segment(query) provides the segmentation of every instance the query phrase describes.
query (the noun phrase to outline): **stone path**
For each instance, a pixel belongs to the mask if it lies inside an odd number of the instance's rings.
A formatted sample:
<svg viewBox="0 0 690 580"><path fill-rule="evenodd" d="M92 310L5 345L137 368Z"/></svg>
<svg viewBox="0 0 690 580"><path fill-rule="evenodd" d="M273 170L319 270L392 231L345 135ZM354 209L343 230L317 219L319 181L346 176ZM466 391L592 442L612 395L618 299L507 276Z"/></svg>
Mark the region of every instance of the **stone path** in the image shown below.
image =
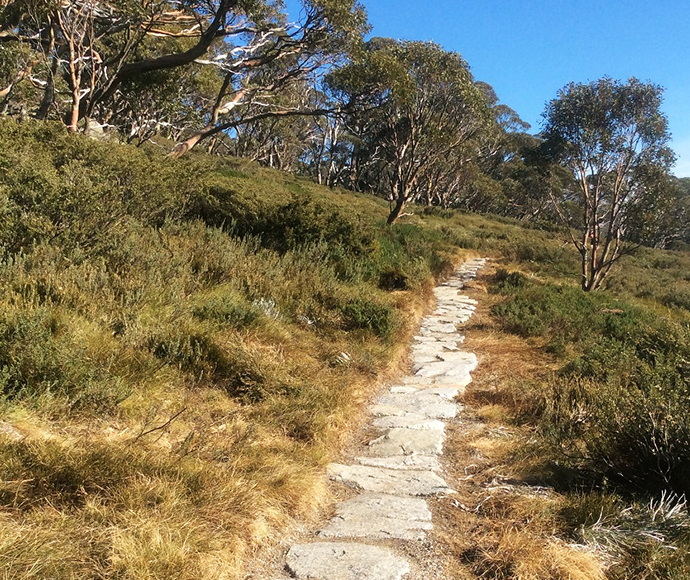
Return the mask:
<svg viewBox="0 0 690 580"><path fill-rule="evenodd" d="M455 418L457 406L454 400L471 381L471 374L478 362L474 353L462 351L458 345L464 341L456 326L467 321L474 311L476 302L459 293L465 282L474 277L486 260L476 259L466 263L445 283L435 288L436 311L425 318L412 348L413 373L380 397L371 409L374 416L373 424L382 434L372 440L353 465L331 464L328 468L328 477L357 489L358 495L337 505L335 515L325 527L317 532L317 541L292 546L287 555L287 570L297 580L399 580L408 576L415 564L397 552L394 540L419 543L432 528L432 516L425 498L439 494L455 493L443 479L439 461L444 441L444 419Z"/></svg>

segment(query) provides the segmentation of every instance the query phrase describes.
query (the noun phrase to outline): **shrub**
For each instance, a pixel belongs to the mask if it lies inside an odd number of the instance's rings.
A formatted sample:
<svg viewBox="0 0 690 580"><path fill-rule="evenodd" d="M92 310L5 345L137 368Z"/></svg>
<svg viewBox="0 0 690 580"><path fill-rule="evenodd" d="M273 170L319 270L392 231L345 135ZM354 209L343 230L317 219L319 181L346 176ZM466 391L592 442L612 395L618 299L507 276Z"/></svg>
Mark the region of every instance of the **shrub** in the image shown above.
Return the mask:
<svg viewBox="0 0 690 580"><path fill-rule="evenodd" d="M183 329L176 333L154 337L149 342L151 351L156 357L178 366L182 370L192 375L194 381L222 389L230 395L241 398L248 402L256 402L262 400L271 391L272 385L263 372L258 361L247 352L238 341L221 344L211 335L196 332L192 329Z"/></svg>
<svg viewBox="0 0 690 580"><path fill-rule="evenodd" d="M370 299L362 298L358 298L345 303L340 309L345 320L345 330L369 330L382 339L389 339L398 328L400 324L399 320L391 306Z"/></svg>
<svg viewBox="0 0 690 580"><path fill-rule="evenodd" d="M236 329L248 328L255 324L260 318L263 312L261 308L255 304L251 304L235 295L227 294L220 294L222 295L213 296L199 303L193 310L193 314L201 320L210 320L219 323L224 326Z"/></svg>
<svg viewBox="0 0 690 580"><path fill-rule="evenodd" d="M86 346L77 342L59 316L44 308L35 310L21 310L13 312L0 311L0 391L7 400L27 400L52 412L59 410L111 412L130 392L120 377L111 374L106 367L88 355Z"/></svg>
<svg viewBox="0 0 690 580"><path fill-rule="evenodd" d="M561 449L567 461L600 482L604 480L644 493L657 493L665 490L683 494L690 494L690 395L686 388L674 389L670 385L644 384L613 380L603 382L591 379L569 376L555 379L546 397L547 404L543 422L543 429Z"/></svg>

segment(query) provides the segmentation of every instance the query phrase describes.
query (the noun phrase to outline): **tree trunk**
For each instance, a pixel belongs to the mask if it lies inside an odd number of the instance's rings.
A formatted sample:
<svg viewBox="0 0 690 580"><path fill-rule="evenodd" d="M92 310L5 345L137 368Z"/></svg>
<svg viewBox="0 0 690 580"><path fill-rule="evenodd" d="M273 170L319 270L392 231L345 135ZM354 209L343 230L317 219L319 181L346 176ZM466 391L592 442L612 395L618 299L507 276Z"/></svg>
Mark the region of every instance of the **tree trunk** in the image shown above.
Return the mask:
<svg viewBox="0 0 690 580"><path fill-rule="evenodd" d="M399 195L397 198L396 203L394 207L391 211L387 219L387 225L392 226L400 216L406 204L406 199L404 195Z"/></svg>

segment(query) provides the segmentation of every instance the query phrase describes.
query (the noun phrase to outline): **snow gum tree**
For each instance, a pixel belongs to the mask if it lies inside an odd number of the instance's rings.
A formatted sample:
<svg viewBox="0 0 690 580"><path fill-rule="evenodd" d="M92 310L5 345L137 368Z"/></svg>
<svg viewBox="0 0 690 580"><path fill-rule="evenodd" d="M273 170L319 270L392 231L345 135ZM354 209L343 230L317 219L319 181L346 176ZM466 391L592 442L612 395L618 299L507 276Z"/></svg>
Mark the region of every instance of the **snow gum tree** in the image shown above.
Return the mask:
<svg viewBox="0 0 690 580"><path fill-rule="evenodd" d="M581 256L581 284L584 291L598 290L614 263L632 246L627 243L640 207L651 207L650 199L662 194L660 188L675 158L668 146L669 136L667 119L660 109L663 89L657 85L632 78L626 83L606 78L586 84L569 84L548 104L544 114L545 124L544 133L549 151L571 171L577 185L572 193L552 198L558 215L570 229L571 239Z"/></svg>
<svg viewBox="0 0 690 580"><path fill-rule="evenodd" d="M331 87L350 108L359 107L361 112L350 117L348 131L355 136L352 163L353 179L359 188L384 192L392 205L388 223L393 224L402 214L407 204L418 199L430 189L450 188L462 165L482 154L483 146L479 138L491 130L499 130L496 121L490 110L484 93L475 83L466 62L458 53L446 51L432 42L400 42L390 39L377 38L368 42L362 59L342 69L330 77Z"/></svg>

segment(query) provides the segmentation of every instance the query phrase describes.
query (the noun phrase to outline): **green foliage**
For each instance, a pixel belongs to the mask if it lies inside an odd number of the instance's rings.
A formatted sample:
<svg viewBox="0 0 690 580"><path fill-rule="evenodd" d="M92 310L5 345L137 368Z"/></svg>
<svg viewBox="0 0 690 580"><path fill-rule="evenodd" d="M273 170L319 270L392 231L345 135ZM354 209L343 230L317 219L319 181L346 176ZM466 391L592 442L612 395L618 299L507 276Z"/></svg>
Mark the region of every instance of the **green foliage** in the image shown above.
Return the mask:
<svg viewBox="0 0 690 580"><path fill-rule="evenodd" d="M497 304L491 311L508 331L527 337L543 336L547 339L548 350L560 352L566 344L582 347L592 333L608 333L611 329L618 328L635 315L634 309L605 295L587 295L578 288L565 285L541 284L529 279L517 272L509 273L504 270L498 270L493 290L511 296L511 300Z"/></svg>
<svg viewBox="0 0 690 580"><path fill-rule="evenodd" d="M418 289L451 267L446 254L453 251L453 233L408 225L392 231L383 225L384 211L370 201L327 194L309 182L261 170L252 165L194 155L180 161L168 159L156 151L102 143L67 134L60 126L47 123L19 123L3 120L1 166L14 168L0 176L6 220L0 221L4 245L0 268L0 287L9 302L3 304L1 365L3 397L12 405L28 402L56 414L117 412L119 402L133 392L137 397L157 373L173 370L190 386L212 387L245 401L260 401L287 388L258 362L257 354L239 337L263 335L299 326L330 337L352 332L361 340L391 342L401 322L392 298L380 290Z"/></svg>
<svg viewBox="0 0 690 580"><path fill-rule="evenodd" d="M367 298L359 298L350 301L342 305L340 309L345 319L345 328L349 330L368 330L383 339L390 339L395 331L400 327L400 322L394 311L389 305Z"/></svg>
<svg viewBox="0 0 690 580"><path fill-rule="evenodd" d="M521 274L499 271L493 288L510 298L494 307L493 312L506 330L528 337L544 337L547 350L566 357L566 362L552 379L544 396L543 431L571 465L600 482L605 480L630 489L650 493L666 490L681 494L689 494L690 462L690 337L689 326L655 317L645 310L604 294L587 294L575 287L533 282Z"/></svg>
<svg viewBox="0 0 690 580"><path fill-rule="evenodd" d="M193 310L193 315L203 321L209 320L236 329L248 328L257 323L260 319L263 311L255 304L251 304L245 299L236 295L222 293L224 294L212 296L206 300L201 301Z"/></svg>
<svg viewBox="0 0 690 580"><path fill-rule="evenodd" d="M24 400L39 408L44 407L54 411L69 412L110 413L129 393L128 388L118 376L111 374L108 360L93 360L89 355L87 349L63 322L58 312L47 307L34 310L1 309L0 314L0 396L10 402Z"/></svg>
<svg viewBox="0 0 690 580"><path fill-rule="evenodd" d="M154 154L149 155L131 148L71 137L57 123L17 123L6 119L1 121L0 142L4 151L0 165L5 168L0 178L0 203L4 214L3 249L13 253L32 244L56 241L64 248L94 247L106 240L113 229L124 220L133 218L152 226L158 226L167 218L179 215L199 176L190 163L161 163L160 157Z"/></svg>

